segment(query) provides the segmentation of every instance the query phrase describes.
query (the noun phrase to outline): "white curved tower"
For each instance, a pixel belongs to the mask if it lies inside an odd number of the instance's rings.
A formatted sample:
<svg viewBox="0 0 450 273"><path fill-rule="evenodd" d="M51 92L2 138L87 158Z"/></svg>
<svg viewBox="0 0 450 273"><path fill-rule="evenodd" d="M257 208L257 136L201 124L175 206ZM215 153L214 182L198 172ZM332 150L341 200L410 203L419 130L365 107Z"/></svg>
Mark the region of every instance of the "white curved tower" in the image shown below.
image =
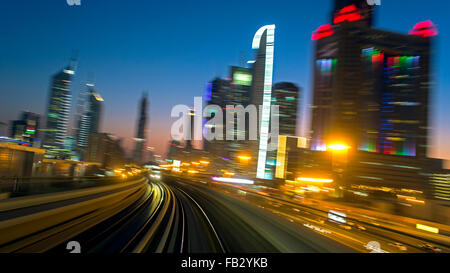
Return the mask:
<svg viewBox="0 0 450 273"><path fill-rule="evenodd" d="M257 166L256 177L261 179L265 178L266 161L267 155L271 110L272 81L273 75L274 43L275 25L267 25L260 28L256 33L253 40L252 47L256 52L256 56L254 66L254 83L252 95L252 102L256 105L262 105L262 112L260 120L260 128Z"/></svg>

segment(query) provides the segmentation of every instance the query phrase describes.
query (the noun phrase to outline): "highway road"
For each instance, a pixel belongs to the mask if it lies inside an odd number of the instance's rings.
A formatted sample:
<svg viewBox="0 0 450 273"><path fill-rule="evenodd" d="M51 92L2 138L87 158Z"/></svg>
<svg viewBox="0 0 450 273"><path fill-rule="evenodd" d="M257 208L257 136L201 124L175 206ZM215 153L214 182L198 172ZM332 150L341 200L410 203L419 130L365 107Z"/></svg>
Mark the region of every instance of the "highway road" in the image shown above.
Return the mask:
<svg viewBox="0 0 450 273"><path fill-rule="evenodd" d="M422 244L431 243L443 252L450 252L446 244L437 244L416 236L368 223L362 216L349 219L345 224L330 221L325 208L307 206L256 193L241 187L209 181L200 182L186 177L165 176L162 181L154 181L143 175L137 175L125 181L70 191L27 196L0 200L0 253L16 252L29 253L41 252L56 253L66 253L72 250L67 248L68 242L78 241L81 253L279 253L324 253L373 252L428 252L433 250L422 248Z"/></svg>

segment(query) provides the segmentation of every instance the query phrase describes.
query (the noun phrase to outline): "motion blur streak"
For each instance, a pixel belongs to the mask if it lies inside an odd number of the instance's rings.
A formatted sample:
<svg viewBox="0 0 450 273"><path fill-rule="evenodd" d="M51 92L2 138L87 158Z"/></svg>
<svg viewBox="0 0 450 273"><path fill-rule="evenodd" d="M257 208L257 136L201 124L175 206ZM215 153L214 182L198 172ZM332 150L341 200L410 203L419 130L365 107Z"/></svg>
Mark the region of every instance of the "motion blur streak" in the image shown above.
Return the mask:
<svg viewBox="0 0 450 273"><path fill-rule="evenodd" d="M239 185L201 179L197 176L182 176L166 174L156 182L146 174L140 174L121 182L99 182L99 186L40 195L38 203L35 195L0 200L0 252L33 252L67 253L66 246L69 241L80 242L82 253L240 253L248 252L259 253L371 252L375 243L380 246L379 252L449 252L448 236L432 233L432 227L424 230L425 225L411 226L345 210L322 203L313 205L295 200L289 200L267 192L254 190L254 185ZM12 209L6 209L9 202Z"/></svg>

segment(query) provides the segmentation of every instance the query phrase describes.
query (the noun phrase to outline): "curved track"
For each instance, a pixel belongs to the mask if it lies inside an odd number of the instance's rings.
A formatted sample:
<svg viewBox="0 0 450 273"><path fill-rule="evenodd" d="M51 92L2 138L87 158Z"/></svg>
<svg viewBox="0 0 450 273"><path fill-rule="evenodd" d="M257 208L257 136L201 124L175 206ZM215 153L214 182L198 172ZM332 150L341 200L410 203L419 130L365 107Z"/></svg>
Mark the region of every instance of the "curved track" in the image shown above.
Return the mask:
<svg viewBox="0 0 450 273"><path fill-rule="evenodd" d="M285 253L338 252L370 252L364 247L367 242L374 239L389 247L393 235L376 227L367 227L367 230L345 230L326 221L326 214L311 208L265 196L259 196L250 192L239 195L239 190L225 185L199 184L180 177L166 177L164 182L152 182L146 177L139 177L131 181L107 186L53 194L10 200L13 204L9 210L6 201L1 204L0 217L0 252L36 252L65 253L70 252L66 248L68 242L76 241L80 244L82 253L266 253L281 252ZM422 250L406 243L414 253ZM406 235L397 235L398 239ZM390 251L395 251L392 245Z"/></svg>

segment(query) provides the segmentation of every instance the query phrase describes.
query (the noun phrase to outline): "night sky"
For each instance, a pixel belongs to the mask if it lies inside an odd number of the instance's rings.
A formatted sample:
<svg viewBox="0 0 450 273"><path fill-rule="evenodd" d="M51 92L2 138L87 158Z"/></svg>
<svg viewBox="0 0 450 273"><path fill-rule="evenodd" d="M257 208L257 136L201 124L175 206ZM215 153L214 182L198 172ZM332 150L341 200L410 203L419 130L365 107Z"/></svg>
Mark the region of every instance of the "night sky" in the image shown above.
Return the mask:
<svg viewBox="0 0 450 273"><path fill-rule="evenodd" d="M239 65L242 54L247 60L252 58L251 43L256 29L267 24L276 24L274 82L291 81L301 86L303 91L298 135L304 136L309 127L307 111L312 91L312 49L311 32L321 25L329 22L332 0L299 1L233 0L138 1L134 0L81 0L81 6L68 6L65 0L20 1L16 0L1 0L0 12L0 123L17 118L20 110L27 110L45 115L50 78L55 73L67 65L74 50L78 52L78 67L72 89L74 103L90 72L94 74L96 89L105 99L105 103L101 131L112 133L124 138L125 144L129 148L135 131L138 101L144 90L148 90L150 102L150 123L149 144L156 148L157 153L164 153L170 136L170 111L175 104L193 105L193 97L203 95L205 84L216 76L227 77L229 65ZM438 27L440 35L435 42L434 79L432 148L430 156L450 159L450 106L449 48L450 42L450 2L445 0L382 0L382 6L378 9L376 24L378 28L407 33L417 22L431 19Z"/></svg>

